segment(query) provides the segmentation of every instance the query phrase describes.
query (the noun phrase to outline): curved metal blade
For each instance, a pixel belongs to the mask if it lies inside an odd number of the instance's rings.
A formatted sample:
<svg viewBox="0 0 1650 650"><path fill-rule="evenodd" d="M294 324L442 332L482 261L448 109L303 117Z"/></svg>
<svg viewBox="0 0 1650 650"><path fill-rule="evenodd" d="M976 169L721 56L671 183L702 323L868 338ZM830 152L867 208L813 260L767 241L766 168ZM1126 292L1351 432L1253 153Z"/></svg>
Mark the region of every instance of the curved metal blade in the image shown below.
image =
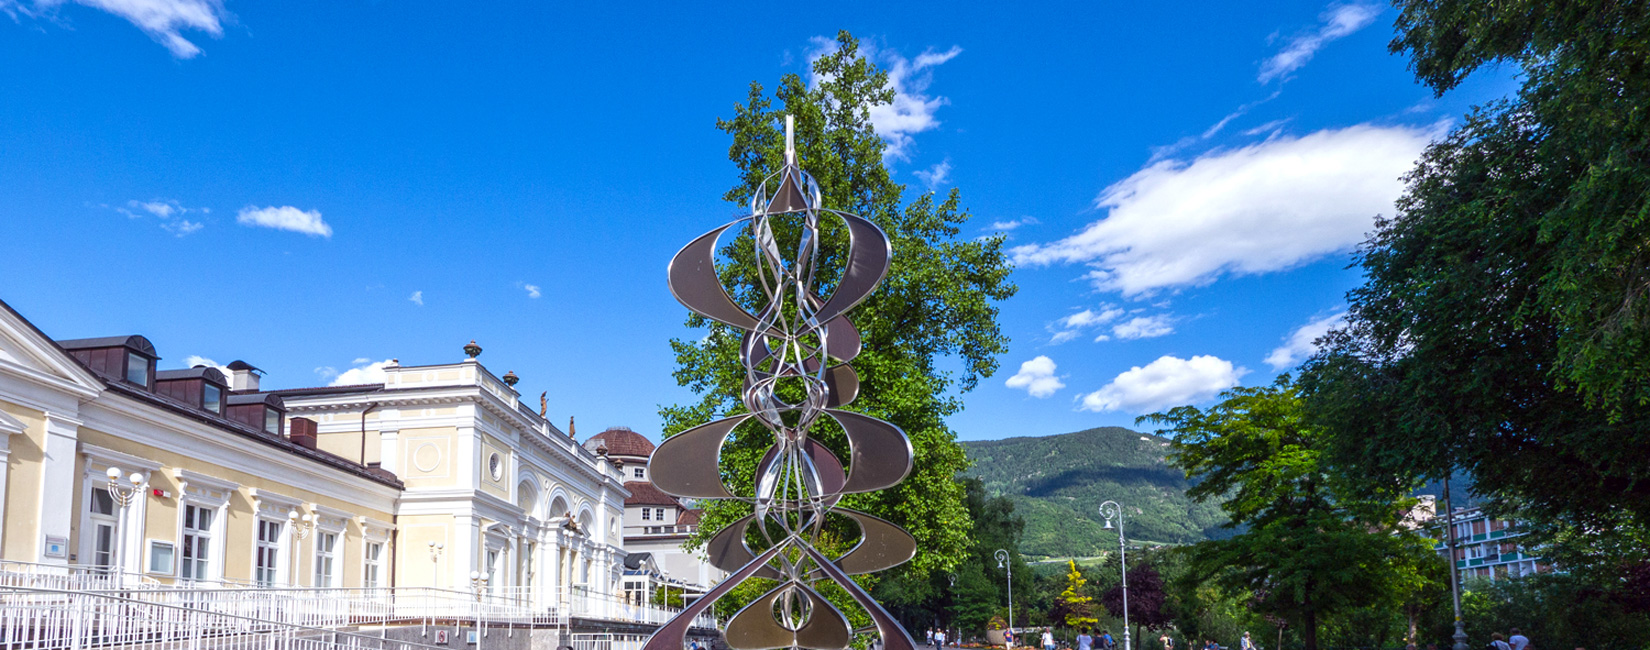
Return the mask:
<svg viewBox="0 0 1650 650"><path fill-rule="evenodd" d="M847 362L832 367L827 371L825 381L829 391L829 396L825 403L829 407L839 407L849 404L857 397L859 390L859 382L857 373Z"/></svg>
<svg viewBox="0 0 1650 650"><path fill-rule="evenodd" d="M696 617L708 609L721 597L725 595L764 566L789 545L781 543L764 552L730 575L704 595L688 605L676 615L664 623L645 643L642 650L680 650L684 647L686 635Z"/></svg>
<svg viewBox="0 0 1650 650"><path fill-rule="evenodd" d="M817 650L839 650L847 647L851 640L850 627L845 616L814 590L800 583L787 583L779 586L748 604L730 619L725 632L725 640L732 650L772 650L795 647ZM810 612L806 623L793 632L779 624L774 615L775 600L795 589L809 600Z"/></svg>
<svg viewBox="0 0 1650 650"><path fill-rule="evenodd" d="M843 489L846 494L879 490L894 486L903 480L913 468L913 452L910 441L897 426L879 419L843 410L825 409L826 413L836 420L843 428L849 440L851 450L847 482Z"/></svg>
<svg viewBox="0 0 1650 650"><path fill-rule="evenodd" d="M913 536L901 527L886 520L861 512L845 509L837 509L832 512L851 517L857 522L862 532L861 540L848 552L835 561L845 574L856 575L879 571L899 565L914 557L916 550L916 542Z"/></svg>
<svg viewBox="0 0 1650 650"><path fill-rule="evenodd" d="M718 238L725 230L741 222L734 222L711 231L694 240L680 250L672 260L668 268L669 287L673 295L688 309L706 317L745 330L754 329L759 324L756 319L734 303L723 288L715 266L716 245Z"/></svg>
<svg viewBox="0 0 1650 650"><path fill-rule="evenodd" d="M885 233L871 221L849 213L831 212L846 221L850 235L849 256L841 279L832 295L813 317L820 322L828 322L848 311L869 296L889 270L891 255L891 244Z"/></svg>
<svg viewBox="0 0 1650 650"><path fill-rule="evenodd" d="M732 429L752 415L743 414L710 422L668 438L658 446L649 458L648 471L654 486L668 494L680 497L705 498L732 498L721 479L719 464L720 450ZM669 459L665 462L653 462L659 459Z"/></svg>
<svg viewBox="0 0 1650 650"><path fill-rule="evenodd" d="M839 567L828 559L818 550L810 546L802 546L802 550L813 559L830 579L838 584L870 615L882 638L884 650L915 650L914 642L900 625L868 594ZM655 650L650 647L643 650Z"/></svg>
<svg viewBox="0 0 1650 650"><path fill-rule="evenodd" d="M825 327L828 333L826 346L828 355L844 362L850 361L862 351L862 340L857 329L844 314L827 323Z"/></svg>
<svg viewBox="0 0 1650 650"><path fill-rule="evenodd" d="M841 462L831 450L810 437L804 447L819 475L822 494L840 494L847 481L847 475ZM778 456L778 446L769 449L759 462L755 476L762 476L768 467Z"/></svg>
<svg viewBox="0 0 1650 650"><path fill-rule="evenodd" d="M719 531L706 545L707 561L713 566L724 571L731 572L749 563L756 556L743 541L750 525L755 520L753 515L741 518ZM761 568L751 575L777 580L783 579L783 575L771 566Z"/></svg>

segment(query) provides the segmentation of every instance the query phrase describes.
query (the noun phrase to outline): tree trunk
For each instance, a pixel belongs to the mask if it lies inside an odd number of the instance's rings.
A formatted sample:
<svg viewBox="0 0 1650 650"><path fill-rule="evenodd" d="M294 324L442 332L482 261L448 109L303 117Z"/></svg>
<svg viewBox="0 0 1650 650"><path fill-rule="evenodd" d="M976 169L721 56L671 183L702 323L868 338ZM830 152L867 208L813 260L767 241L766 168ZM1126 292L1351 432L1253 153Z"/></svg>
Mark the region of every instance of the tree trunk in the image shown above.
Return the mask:
<svg viewBox="0 0 1650 650"><path fill-rule="evenodd" d="M1315 611L1309 610L1303 616L1302 636L1303 640L1304 650L1318 650L1317 625L1317 617Z"/></svg>

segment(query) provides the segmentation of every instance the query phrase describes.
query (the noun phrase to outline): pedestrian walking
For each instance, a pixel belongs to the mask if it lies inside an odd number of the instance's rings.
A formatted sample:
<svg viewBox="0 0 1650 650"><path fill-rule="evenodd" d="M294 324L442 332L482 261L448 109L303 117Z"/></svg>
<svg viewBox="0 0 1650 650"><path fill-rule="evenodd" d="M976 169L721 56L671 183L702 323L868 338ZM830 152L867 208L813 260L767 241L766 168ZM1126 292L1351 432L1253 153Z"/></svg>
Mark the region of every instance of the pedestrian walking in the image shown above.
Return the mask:
<svg viewBox="0 0 1650 650"><path fill-rule="evenodd" d="M1163 650L1174 650L1174 640L1167 632L1161 636L1159 640Z"/></svg>
<svg viewBox="0 0 1650 650"><path fill-rule="evenodd" d="M1505 641L1505 637L1500 633L1493 633L1491 636L1492 640L1488 646L1487 645L1488 650L1511 650L1511 646Z"/></svg>
<svg viewBox="0 0 1650 650"><path fill-rule="evenodd" d="M925 633L926 644L932 647L934 642L935 632L933 628L928 628Z"/></svg>
<svg viewBox="0 0 1650 650"><path fill-rule="evenodd" d="M934 643L935 650L940 650L944 647L947 637L946 631L942 628L935 632L935 645Z"/></svg>
<svg viewBox="0 0 1650 650"><path fill-rule="evenodd" d="M1240 650L1259 650L1251 638L1250 632L1245 631L1240 640Z"/></svg>
<svg viewBox="0 0 1650 650"><path fill-rule="evenodd" d="M1093 650L1093 637L1089 634L1088 630L1082 630L1077 637L1078 650Z"/></svg>
<svg viewBox="0 0 1650 650"><path fill-rule="evenodd" d="M1043 650L1056 650L1056 645L1051 628L1044 628L1041 637Z"/></svg>
<svg viewBox="0 0 1650 650"><path fill-rule="evenodd" d="M1508 640L1509 644L1513 650L1528 650L1530 643L1529 639L1520 632L1519 628L1510 628L1510 636Z"/></svg>

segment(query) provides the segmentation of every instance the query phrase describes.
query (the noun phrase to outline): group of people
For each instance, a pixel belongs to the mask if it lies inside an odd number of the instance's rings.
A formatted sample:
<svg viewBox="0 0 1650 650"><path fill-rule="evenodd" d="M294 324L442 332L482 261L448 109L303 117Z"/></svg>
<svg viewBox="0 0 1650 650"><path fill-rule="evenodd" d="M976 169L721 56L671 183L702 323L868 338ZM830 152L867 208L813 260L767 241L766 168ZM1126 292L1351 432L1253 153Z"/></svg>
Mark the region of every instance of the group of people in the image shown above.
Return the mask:
<svg viewBox="0 0 1650 650"><path fill-rule="evenodd" d="M1103 630L1099 637L1092 637L1088 630L1083 630L1076 638L1078 650L1113 650L1117 645L1109 630ZM1043 636L1044 650L1052 650L1053 646L1052 634L1046 628Z"/></svg>
<svg viewBox="0 0 1650 650"><path fill-rule="evenodd" d="M949 635L945 629L941 628L929 628L926 632L926 640L928 645L935 650L939 650L944 647L948 640L954 643L958 640L957 635Z"/></svg>

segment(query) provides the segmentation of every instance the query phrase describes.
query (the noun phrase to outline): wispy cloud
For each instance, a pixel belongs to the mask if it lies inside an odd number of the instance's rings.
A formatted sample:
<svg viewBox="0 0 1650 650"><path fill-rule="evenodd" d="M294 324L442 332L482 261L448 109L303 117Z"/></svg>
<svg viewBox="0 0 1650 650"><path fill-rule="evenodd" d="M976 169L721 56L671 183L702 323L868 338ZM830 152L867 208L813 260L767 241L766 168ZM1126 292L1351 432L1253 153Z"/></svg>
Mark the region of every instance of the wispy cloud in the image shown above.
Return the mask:
<svg viewBox="0 0 1650 650"><path fill-rule="evenodd" d="M1080 396L1079 410L1100 412L1117 411L1140 413L1154 411L1162 408L1201 402L1237 385L1247 370L1214 356L1204 355L1183 359L1166 355L1145 366L1136 366L1116 376L1113 381L1096 391Z"/></svg>
<svg viewBox="0 0 1650 650"><path fill-rule="evenodd" d="M1119 339L1128 340L1160 337L1174 333L1173 318L1168 315L1157 315L1146 317L1136 317L1112 327L1112 334Z"/></svg>
<svg viewBox="0 0 1650 650"><path fill-rule="evenodd" d="M1097 309L1086 309L1073 313L1055 321L1049 328L1054 334L1049 343L1053 344L1060 344L1082 336L1086 331L1113 321L1125 313L1123 309L1110 305L1104 305Z"/></svg>
<svg viewBox="0 0 1650 650"><path fill-rule="evenodd" d="M253 206L248 206L238 211L237 222L243 225L295 232L315 237L330 238L333 233L332 227L323 220L321 212L317 210L303 210L290 206L271 206L260 208Z"/></svg>
<svg viewBox="0 0 1650 650"><path fill-rule="evenodd" d="M386 375L385 368L394 360L386 360L374 362L366 359L356 359L354 368L349 369L332 377L329 385L334 386L369 384L381 384L385 382ZM332 371L331 367L326 367L325 370ZM317 372L324 370L318 367Z"/></svg>
<svg viewBox="0 0 1650 650"><path fill-rule="evenodd" d="M1057 365L1047 356L1038 356L1021 364L1019 371L1005 382L1006 387L1026 390L1029 396L1039 398L1047 398L1065 386L1055 374Z"/></svg>
<svg viewBox="0 0 1650 650"><path fill-rule="evenodd" d="M1284 344L1274 349L1264 360L1275 370L1281 370L1294 366L1309 357L1317 351L1316 341L1333 329L1345 324L1345 312L1338 312L1311 321L1294 330L1285 340Z"/></svg>
<svg viewBox="0 0 1650 650"><path fill-rule="evenodd" d="M523 284L524 289L530 298L535 299L540 298L542 294L541 287L531 284Z"/></svg>
<svg viewBox="0 0 1650 650"><path fill-rule="evenodd" d="M102 10L127 20L164 46L177 58L193 58L201 53L201 49L179 33L185 30L199 30L215 38L223 35L222 23L228 16L221 0L74 0L75 3ZM0 10L15 18L19 15L34 17L54 13L69 0L0 0Z"/></svg>
<svg viewBox="0 0 1650 650"><path fill-rule="evenodd" d="M408 300L420 306L424 305L423 295L421 290L413 292L409 297Z"/></svg>
<svg viewBox="0 0 1650 650"><path fill-rule="evenodd" d="M1307 64L1319 50L1332 41L1350 35L1370 24L1380 14L1381 6L1374 4L1353 3L1332 5L1320 17L1321 21L1317 29L1297 36L1289 40L1282 49L1263 63L1258 76L1258 81L1264 84L1280 78L1287 79L1287 75Z"/></svg>
<svg viewBox="0 0 1650 650"><path fill-rule="evenodd" d="M870 41L860 41L861 56L881 63L888 73L889 85L897 93L893 103L872 106L868 109L869 119L874 129L888 144L884 152L884 160L908 160L914 134L937 128L940 124L935 115L939 108L950 103L946 97L928 94L934 68L948 62L963 52L962 48L954 46L944 51L926 50L911 60L894 51L879 49ZM836 51L838 46L833 39L817 36L811 39L812 47L807 58L810 63L820 57ZM824 80L815 74L811 79L815 85Z"/></svg>
<svg viewBox="0 0 1650 650"><path fill-rule="evenodd" d="M1035 225L1041 223L1034 217L1027 216L1019 219L1004 221L996 221L990 224L988 230L1007 232L1015 230L1026 225Z"/></svg>
<svg viewBox="0 0 1650 650"><path fill-rule="evenodd" d="M184 360L184 365L189 368L193 368L199 366L205 366L215 368L227 376L231 374L231 370L226 366L208 358L197 355L187 355Z"/></svg>
<svg viewBox="0 0 1650 650"><path fill-rule="evenodd" d="M920 170L913 172L929 189L933 190L950 181L949 175L952 169L952 167L949 157L928 170Z"/></svg>
<svg viewBox="0 0 1650 650"><path fill-rule="evenodd" d="M1092 268L1085 276L1099 289L1137 296L1163 289L1206 284L1227 273L1254 274L1287 269L1361 243L1377 214L1391 214L1404 186L1401 179L1440 128L1360 125L1295 137L1282 136L1237 149L1212 151L1189 161L1167 160L1156 162L1103 190L1095 202L1107 215L1070 237L1046 244L1024 245L1011 250L1017 265L1081 263Z"/></svg>
<svg viewBox="0 0 1650 650"><path fill-rule="evenodd" d="M178 201L170 199L156 199L147 201L131 200L124 206L113 206L112 209L133 219L155 218L158 222L159 226L178 237L183 237L201 230L204 226L203 222L189 220L183 216L189 214L205 214L211 211L207 208L187 208Z"/></svg>

